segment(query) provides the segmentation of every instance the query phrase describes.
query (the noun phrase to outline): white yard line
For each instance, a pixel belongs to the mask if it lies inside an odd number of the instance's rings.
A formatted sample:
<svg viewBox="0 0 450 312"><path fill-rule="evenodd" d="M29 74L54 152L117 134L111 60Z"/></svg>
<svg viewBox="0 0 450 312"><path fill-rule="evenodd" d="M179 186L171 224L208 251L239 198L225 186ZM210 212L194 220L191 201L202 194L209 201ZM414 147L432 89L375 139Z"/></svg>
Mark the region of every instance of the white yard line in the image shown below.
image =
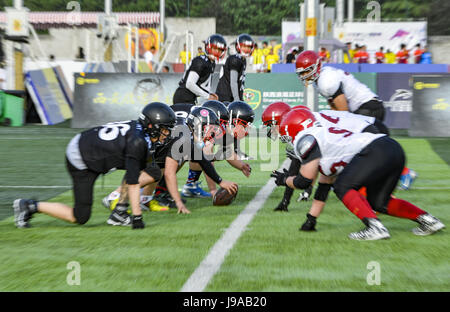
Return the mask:
<svg viewBox="0 0 450 312"><path fill-rule="evenodd" d="M203 291L213 277L219 270L227 255L239 238L258 211L262 208L265 202L276 186L273 179L270 179L265 186L261 188L255 196L233 222L211 249L208 254L189 278L180 291L183 292L199 292ZM287 160L281 165L284 169L289 164L289 160Z"/></svg>

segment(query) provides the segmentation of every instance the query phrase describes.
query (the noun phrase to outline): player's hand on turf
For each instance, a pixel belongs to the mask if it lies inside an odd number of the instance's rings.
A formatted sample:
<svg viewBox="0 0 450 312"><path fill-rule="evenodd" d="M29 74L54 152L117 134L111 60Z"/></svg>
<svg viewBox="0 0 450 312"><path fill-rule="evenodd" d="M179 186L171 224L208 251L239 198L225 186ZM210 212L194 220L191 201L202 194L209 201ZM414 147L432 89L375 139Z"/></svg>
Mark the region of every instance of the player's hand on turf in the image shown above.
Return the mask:
<svg viewBox="0 0 450 312"><path fill-rule="evenodd" d="M316 231L315 227L316 223L316 217L313 216L308 213L307 215L307 219L301 227L300 230L303 231Z"/></svg>
<svg viewBox="0 0 450 312"><path fill-rule="evenodd" d="M227 181L223 180L219 185L223 188L227 190L229 194L235 194L237 192L238 188L237 184L233 182L229 181Z"/></svg>
<svg viewBox="0 0 450 312"><path fill-rule="evenodd" d="M252 170L250 165L248 163L244 163L243 168L242 166L242 171L245 176L248 177L249 177L251 173L251 169Z"/></svg>
<svg viewBox="0 0 450 312"><path fill-rule="evenodd" d="M210 93L208 99L209 100L218 100L218 95L214 93Z"/></svg>
<svg viewBox="0 0 450 312"><path fill-rule="evenodd" d="M277 171L273 171L271 175L271 177L275 178L275 184L278 186L286 186L286 180L288 176L288 171L287 169L283 169L283 172Z"/></svg>
<svg viewBox="0 0 450 312"><path fill-rule="evenodd" d="M190 214L190 212L186 207L182 201L180 199L180 201L176 203L177 207L177 214Z"/></svg>
<svg viewBox="0 0 450 312"><path fill-rule="evenodd" d="M145 228L145 223L144 223L142 215L133 215L132 218L132 229L141 229Z"/></svg>

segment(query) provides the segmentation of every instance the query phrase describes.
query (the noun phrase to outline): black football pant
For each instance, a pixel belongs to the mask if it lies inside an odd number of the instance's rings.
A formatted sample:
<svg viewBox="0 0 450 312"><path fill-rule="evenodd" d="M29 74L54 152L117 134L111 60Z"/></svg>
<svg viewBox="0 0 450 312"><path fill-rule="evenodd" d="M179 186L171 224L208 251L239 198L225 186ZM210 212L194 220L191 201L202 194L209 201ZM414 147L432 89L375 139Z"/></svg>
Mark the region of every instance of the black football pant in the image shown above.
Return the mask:
<svg viewBox="0 0 450 312"><path fill-rule="evenodd" d="M367 187L367 199L373 210L383 213L387 213L387 205L394 190L397 184L405 164L405 155L403 150L399 143L387 136L385 136L377 139L364 148L361 152L357 154L338 176L333 186L334 191L341 201L346 193L352 189L357 191L362 187Z"/></svg>
<svg viewBox="0 0 450 312"><path fill-rule="evenodd" d="M96 172L92 171L88 169L80 170L73 166L66 157L66 165L73 182L73 194L75 203L74 206L74 216L78 224L85 224L90 218L93 201L93 197L94 185L96 180L100 174Z"/></svg>

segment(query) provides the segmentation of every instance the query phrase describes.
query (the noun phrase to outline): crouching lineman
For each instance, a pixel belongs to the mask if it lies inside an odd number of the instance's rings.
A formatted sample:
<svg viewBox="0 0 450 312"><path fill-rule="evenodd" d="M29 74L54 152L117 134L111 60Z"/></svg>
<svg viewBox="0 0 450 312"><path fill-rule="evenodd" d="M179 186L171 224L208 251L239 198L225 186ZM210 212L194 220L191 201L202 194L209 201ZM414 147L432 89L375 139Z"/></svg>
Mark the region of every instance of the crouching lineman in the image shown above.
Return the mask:
<svg viewBox="0 0 450 312"><path fill-rule="evenodd" d="M254 119L254 111L247 103L239 101L234 102L229 105L230 111L221 101L212 100L204 103L202 107L211 109L218 117L223 135L214 138L214 145L205 146L204 151L207 155L212 155L212 161L217 161L226 160L231 166L240 171L248 178L251 173L251 166L247 163L241 160L235 149L235 139L239 140L248 135L248 129L251 125ZM198 163L194 171L190 169L188 179L182 190L182 195L186 197L193 197L196 193L197 183L202 171ZM207 176L205 176L208 184L211 195L213 196L217 190L216 183ZM218 150L215 154L213 150L214 146L218 146ZM238 121L238 119L245 121L244 123ZM229 118L231 113L234 118ZM239 119L236 118L239 114Z"/></svg>
<svg viewBox="0 0 450 312"><path fill-rule="evenodd" d="M73 188L75 203L73 208L63 203L42 202L29 199L16 199L13 204L15 219L15 223L18 228L25 228L30 226L29 222L34 213L43 213L56 218L73 223L84 224L89 220L92 208L94 184L99 175L104 174L114 169L126 170L122 191L128 198L131 207L132 217L127 213L128 203L117 204L106 223L114 225L132 225L132 229L141 229L145 227L139 202L140 198L140 190L139 181L140 175L146 178L149 183L155 182L160 179L161 173L157 170L142 171L147 165L147 161L157 142L163 143L169 138L176 119L173 110L166 104L154 102L144 107L138 120L111 123L84 131L73 138L68 145L66 151L66 165L73 182Z"/></svg>
<svg viewBox="0 0 450 312"><path fill-rule="evenodd" d="M382 100L365 85L356 79L353 75L342 70L328 66L322 68L322 62L318 54L314 51L308 50L299 54L296 60L296 72L300 80L306 85L313 83L317 86L318 92L327 99L332 109L340 111L349 111L356 114L364 115L374 117L383 123L385 115L385 110ZM414 170L404 167L400 180L400 188L408 191L417 175ZM389 134L386 126L384 129L380 129L382 133Z"/></svg>
<svg viewBox="0 0 450 312"><path fill-rule="evenodd" d="M211 158L204 154L203 149L206 144L213 144L215 137L221 137L223 134L217 115L211 109L204 107L196 107L187 115L186 125L179 125L175 131L179 133L178 137L171 142L171 147L166 156L164 176L167 188L176 205L179 213L191 213L185 206L178 191L178 186L176 174L179 169L187 161L197 162L205 173L208 176L217 184L232 194L237 193L237 184L233 182L222 180L211 163Z"/></svg>
<svg viewBox="0 0 450 312"><path fill-rule="evenodd" d="M390 238L389 232L377 217L374 211L412 220L420 225L412 231L416 235L430 235L442 229L446 226L435 217L406 201L391 196L401 174L405 163L405 156L402 147L394 140L384 134L358 133L336 127L325 127L320 124L312 113L306 110L292 110L281 120L280 131L281 139L286 142L293 142L294 152L302 163L300 174L293 176L288 175L287 171L282 172L274 171L271 176L275 178L275 183L279 186L287 186L302 189L308 188L320 171L319 183L326 184L333 187L334 191L343 204L365 224L366 228L358 232L350 233L349 238L356 240L374 240ZM365 186L367 190L367 199L357 191ZM325 206L325 201L321 201L321 205Z"/></svg>

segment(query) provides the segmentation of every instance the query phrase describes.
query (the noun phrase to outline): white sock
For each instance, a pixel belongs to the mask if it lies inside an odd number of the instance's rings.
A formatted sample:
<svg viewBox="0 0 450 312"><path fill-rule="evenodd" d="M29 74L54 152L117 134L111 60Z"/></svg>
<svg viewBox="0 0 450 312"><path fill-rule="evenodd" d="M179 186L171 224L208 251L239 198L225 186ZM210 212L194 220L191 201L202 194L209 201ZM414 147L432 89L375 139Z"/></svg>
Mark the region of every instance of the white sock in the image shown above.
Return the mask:
<svg viewBox="0 0 450 312"><path fill-rule="evenodd" d="M109 194L108 199L108 200L112 200L111 201L116 199L120 197L120 193L116 191L113 191L113 192Z"/></svg>

